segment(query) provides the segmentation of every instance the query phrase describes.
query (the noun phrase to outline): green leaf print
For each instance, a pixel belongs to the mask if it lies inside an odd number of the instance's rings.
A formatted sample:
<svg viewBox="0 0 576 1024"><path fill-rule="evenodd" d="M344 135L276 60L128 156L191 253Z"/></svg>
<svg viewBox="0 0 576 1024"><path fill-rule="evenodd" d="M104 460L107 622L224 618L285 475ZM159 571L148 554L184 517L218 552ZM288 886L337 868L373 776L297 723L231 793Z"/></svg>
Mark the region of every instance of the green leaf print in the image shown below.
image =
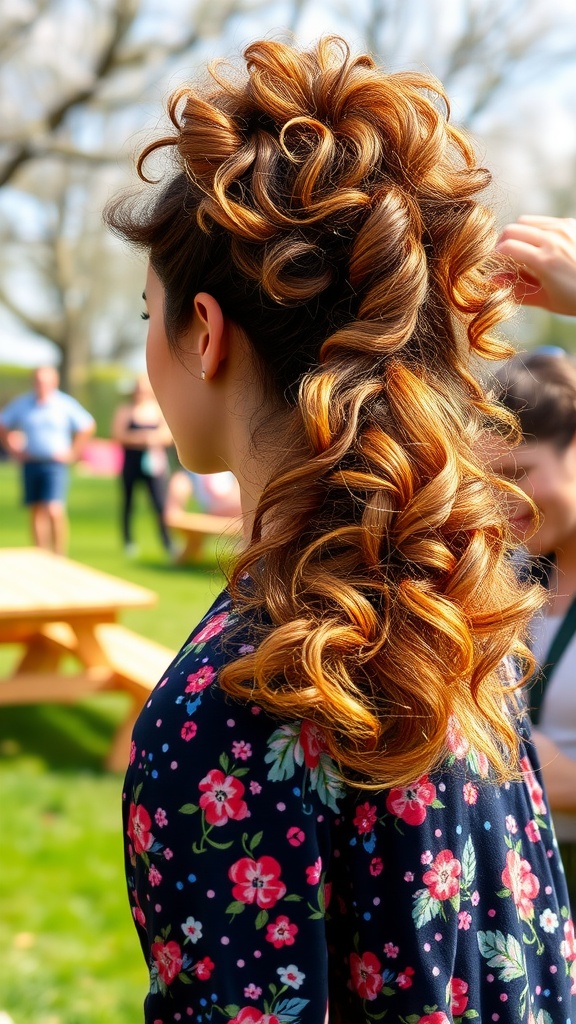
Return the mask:
<svg viewBox="0 0 576 1024"><path fill-rule="evenodd" d="M269 913L263 909L258 912L255 923L255 928L258 930L262 929L267 923L269 919Z"/></svg>
<svg viewBox="0 0 576 1024"><path fill-rule="evenodd" d="M495 932L489 931L484 932L480 931L477 936L478 945L481 953L488 961L488 965L499 970L499 979L505 982L524 977L525 973L522 949L517 939L511 934L505 936L500 930Z"/></svg>
<svg viewBox="0 0 576 1024"><path fill-rule="evenodd" d="M469 835L464 847L462 858L462 884L467 890L472 886L476 872L476 857L471 835Z"/></svg>
<svg viewBox="0 0 576 1024"><path fill-rule="evenodd" d="M228 905L226 909L226 913L234 916L244 911L246 906L242 901L234 900Z"/></svg>
<svg viewBox="0 0 576 1024"><path fill-rule="evenodd" d="M540 1009L536 1018L536 1024L555 1024L552 1017L545 1009Z"/></svg>
<svg viewBox="0 0 576 1024"><path fill-rule="evenodd" d="M294 753L299 737L300 723L291 723L282 726L273 733L268 742L269 749L264 758L265 762L272 765L267 775L269 781L282 781L293 776L295 770Z"/></svg>
<svg viewBox="0 0 576 1024"><path fill-rule="evenodd" d="M196 813L199 809L198 805L191 803L186 803L179 808L179 813L186 814L190 815Z"/></svg>
<svg viewBox="0 0 576 1024"><path fill-rule="evenodd" d="M432 896L428 888L417 891L414 895L414 905L412 911L412 916L417 929L421 928L439 914L441 907L441 903Z"/></svg>
<svg viewBox="0 0 576 1024"><path fill-rule="evenodd" d="M339 809L337 801L343 797L344 789L334 763L328 755L321 753L318 765L310 770L310 789L317 792L322 803L337 813Z"/></svg>

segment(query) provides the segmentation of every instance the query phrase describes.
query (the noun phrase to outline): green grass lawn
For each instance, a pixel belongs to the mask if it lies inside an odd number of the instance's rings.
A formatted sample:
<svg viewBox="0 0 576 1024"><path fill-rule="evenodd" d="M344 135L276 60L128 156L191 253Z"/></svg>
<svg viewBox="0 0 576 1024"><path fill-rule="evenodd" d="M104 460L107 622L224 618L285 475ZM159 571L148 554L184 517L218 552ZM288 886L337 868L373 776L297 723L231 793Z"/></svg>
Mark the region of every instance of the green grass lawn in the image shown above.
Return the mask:
<svg viewBox="0 0 576 1024"><path fill-rule="evenodd" d="M141 1005L146 989L146 972L125 896L120 817L121 777L104 772L103 763L115 726L125 710L122 695L108 694L89 698L72 707L52 705L0 709L0 1010L8 1013L16 1024L135 1024L142 1019ZM179 646L221 588L222 577L214 549L209 549L202 565L176 568L166 561L143 493L138 503L135 530L142 555L130 561L123 554L117 522L117 486L114 480L74 475L69 504L71 523L70 557L153 589L160 597L154 609L126 610L121 619L127 626L175 649ZM28 523L18 501L19 484L16 466L0 464L0 546L29 544ZM5 673L17 650L0 647L0 673Z"/></svg>

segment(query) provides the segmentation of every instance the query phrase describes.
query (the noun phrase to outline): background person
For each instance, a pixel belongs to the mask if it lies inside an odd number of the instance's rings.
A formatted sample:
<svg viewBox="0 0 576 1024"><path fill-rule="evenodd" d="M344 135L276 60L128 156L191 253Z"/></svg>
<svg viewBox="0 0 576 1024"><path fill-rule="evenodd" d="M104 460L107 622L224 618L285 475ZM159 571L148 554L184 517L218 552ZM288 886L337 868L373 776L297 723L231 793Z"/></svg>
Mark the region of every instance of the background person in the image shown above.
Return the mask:
<svg viewBox="0 0 576 1024"><path fill-rule="evenodd" d="M244 66L200 93L185 87L172 97L170 135L147 147L142 156L168 148L169 177L149 186L143 202L120 200L108 210L108 223L147 253L148 370L183 465L205 474L227 464L239 480L248 535L230 581L163 677L136 725L124 794L127 875L133 913L150 973L145 1022L192 1016L198 1024L290 1020L295 1024L338 1024L385 1019L441 1024L466 1016L506 1024L572 1016L570 988L576 953L568 900L528 732L520 725L507 656L525 651L519 639L539 597L519 582L510 560L503 484L486 473L480 448L487 413L505 419L470 373L470 355L503 355L491 333L508 309L508 288L500 286L492 215L475 199L489 184L465 135L448 124L440 84L413 73L386 75L367 54L352 58L343 40L326 39L309 51L267 40L247 47Z"/></svg>
<svg viewBox="0 0 576 1024"><path fill-rule="evenodd" d="M230 471L210 474L198 474L182 469L175 472L170 478L165 507L165 511L183 511L192 499L197 502L202 512L226 517L241 516L240 488L234 476Z"/></svg>
<svg viewBox="0 0 576 1024"><path fill-rule="evenodd" d="M569 885L572 908L576 907L576 360L560 350L542 349L516 357L496 376L502 389L502 401L518 416L524 441L499 463L499 469L526 491L538 509L542 521L535 533L524 540L527 551L537 560L549 593L548 605L533 621L533 649L537 662L547 669L530 690L533 720L538 728L534 730ZM520 277L515 290L519 301L576 317L576 220L529 216L505 228L498 249L519 263ZM516 503L511 524L520 538L532 527L529 505Z"/></svg>
<svg viewBox="0 0 576 1024"><path fill-rule="evenodd" d="M32 533L35 545L65 555L68 539L68 522L66 512L66 499L69 475L68 466L79 459L86 444L95 430L95 420L75 399L59 390L59 373L54 367L46 366L35 370L33 376L33 390L14 399L0 412L0 441L11 455L22 464L24 500L25 505L30 508Z"/></svg>
<svg viewBox="0 0 576 1024"><path fill-rule="evenodd" d="M164 522L164 512L169 476L169 463L166 449L172 445L172 436L152 390L148 377L144 374L137 378L130 401L117 409L112 423L112 437L123 446L123 463L120 477L122 489L122 535L126 553L133 554L137 551L133 535L133 500L135 486L141 483L146 487L154 510L162 544L167 552L172 552L172 542Z"/></svg>

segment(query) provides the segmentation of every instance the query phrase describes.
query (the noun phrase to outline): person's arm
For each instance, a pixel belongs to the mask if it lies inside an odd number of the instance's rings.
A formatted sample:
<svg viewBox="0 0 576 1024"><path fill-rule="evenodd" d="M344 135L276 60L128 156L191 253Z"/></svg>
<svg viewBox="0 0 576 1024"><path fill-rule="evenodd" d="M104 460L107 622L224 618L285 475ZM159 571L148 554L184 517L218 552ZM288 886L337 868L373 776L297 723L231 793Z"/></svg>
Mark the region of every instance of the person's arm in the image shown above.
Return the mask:
<svg viewBox="0 0 576 1024"><path fill-rule="evenodd" d="M564 754L551 739L538 730L533 730L533 738L541 765L549 803L552 812L557 811L576 813L576 761Z"/></svg>
<svg viewBox="0 0 576 1024"><path fill-rule="evenodd" d="M71 463L78 461L81 457L86 445L95 432L96 426L95 420L92 423L84 429L76 432L73 438L72 444L70 449L69 458Z"/></svg>
<svg viewBox="0 0 576 1024"><path fill-rule="evenodd" d="M518 268L518 279L515 283L514 294L516 301L525 305L536 306L564 315L576 315L576 219L528 215L523 215L516 222L506 226L499 239L496 248L498 252L514 261Z"/></svg>
<svg viewBox="0 0 576 1024"><path fill-rule="evenodd" d="M0 420L0 443L11 456L22 461L25 441L21 432L7 428Z"/></svg>

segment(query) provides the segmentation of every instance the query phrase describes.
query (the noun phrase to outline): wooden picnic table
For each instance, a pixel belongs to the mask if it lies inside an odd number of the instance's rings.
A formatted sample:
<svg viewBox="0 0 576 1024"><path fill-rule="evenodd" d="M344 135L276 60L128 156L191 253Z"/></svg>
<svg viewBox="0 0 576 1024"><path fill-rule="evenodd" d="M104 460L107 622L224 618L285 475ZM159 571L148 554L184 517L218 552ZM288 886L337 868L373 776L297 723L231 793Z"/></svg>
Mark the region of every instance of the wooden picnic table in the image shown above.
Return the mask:
<svg viewBox="0 0 576 1024"><path fill-rule="evenodd" d="M120 609L154 606L158 596L149 589L38 548L0 548L0 643L20 644L24 651L8 677L0 680L0 706L46 702L75 702L79 697L104 689L121 689L132 697L129 714L117 733L107 763L111 769L120 770L126 765L133 722L148 695L174 656L174 652L125 628L117 620ZM81 666L77 673L62 672L61 660L71 653Z"/></svg>

